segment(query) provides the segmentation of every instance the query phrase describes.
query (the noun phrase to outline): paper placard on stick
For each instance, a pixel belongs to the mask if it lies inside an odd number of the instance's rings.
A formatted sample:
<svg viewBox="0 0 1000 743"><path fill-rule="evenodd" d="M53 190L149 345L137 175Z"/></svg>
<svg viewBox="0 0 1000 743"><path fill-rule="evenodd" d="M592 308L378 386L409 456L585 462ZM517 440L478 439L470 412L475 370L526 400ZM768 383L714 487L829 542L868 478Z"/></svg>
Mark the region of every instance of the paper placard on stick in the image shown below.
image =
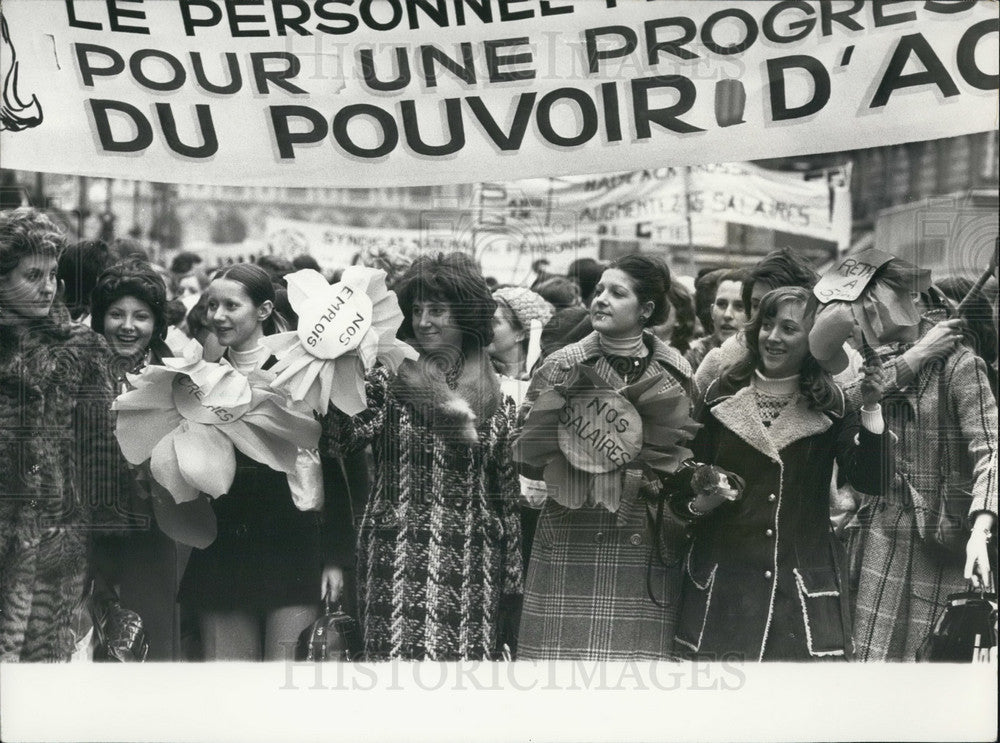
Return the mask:
<svg viewBox="0 0 1000 743"><path fill-rule="evenodd" d="M299 315L298 336L311 355L324 359L334 359L358 347L372 323L373 305L371 299L366 293L341 282L331 287L327 297L306 299Z"/></svg>
<svg viewBox="0 0 1000 743"><path fill-rule="evenodd" d="M870 249L845 259L832 271L821 277L814 288L814 295L824 304L833 301L855 301L868 285L876 270L894 258L892 255L876 249Z"/></svg>
<svg viewBox="0 0 1000 743"><path fill-rule="evenodd" d="M569 397L559 414L558 440L560 448L570 464L577 469L592 473L610 472L625 466L637 456L642 447L642 422L639 414L632 404L613 390L595 390Z"/></svg>

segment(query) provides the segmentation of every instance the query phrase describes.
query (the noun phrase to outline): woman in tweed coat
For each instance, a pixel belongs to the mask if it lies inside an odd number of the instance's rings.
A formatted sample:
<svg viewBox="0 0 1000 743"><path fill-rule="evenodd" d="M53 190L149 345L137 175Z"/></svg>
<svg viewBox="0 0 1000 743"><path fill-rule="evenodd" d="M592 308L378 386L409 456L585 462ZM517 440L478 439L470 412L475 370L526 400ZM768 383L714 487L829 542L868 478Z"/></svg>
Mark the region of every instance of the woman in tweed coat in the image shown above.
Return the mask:
<svg viewBox="0 0 1000 743"><path fill-rule="evenodd" d="M599 506L569 509L550 494L539 519L528 568L518 648L519 659L587 659L596 660L657 659L671 657L680 583L679 548L683 543L683 523L667 520L678 532L655 534L660 543L656 549L649 510L636 493L626 487L616 513ZM669 270L662 263L645 256L630 256L616 260L603 274L590 309L594 333L552 354L535 374L518 418L523 421L540 393L564 382L579 363L591 364L598 374L617 388L666 372L663 389L690 384L691 368L681 355L644 328L662 323L668 309ZM653 591L660 606L649 597L648 589ZM524 473L541 480L540 472ZM667 558L660 562L655 551Z"/></svg>
<svg viewBox="0 0 1000 743"><path fill-rule="evenodd" d="M52 223L33 208L0 213L0 661L68 661L79 638L74 635L74 619L84 603L88 540L93 528L121 527L117 508L129 478L114 437L110 406L114 393L110 350L102 338L85 326L70 323L67 309L56 300L56 263L64 241Z"/></svg>
<svg viewBox="0 0 1000 743"><path fill-rule="evenodd" d="M859 510L860 530L850 537L857 592L855 610L855 641L858 659L869 661L914 661L949 593L963 591L975 565L980 571L988 569L988 551L996 555L995 525L997 509L997 407L990 388L984 362L969 349L961 346L945 360L926 364L908 385L884 400L887 424L898 437L897 475L883 497L865 496ZM963 507L966 548L948 552L930 541L944 489L957 485L968 492ZM918 301L925 316L918 329L921 340L932 334L950 333L954 342L960 334L949 322L933 322L945 315L941 305L935 309L934 294L923 294ZM917 337L876 349L888 361L902 355ZM909 297L908 287L900 286L903 297Z"/></svg>
<svg viewBox="0 0 1000 743"><path fill-rule="evenodd" d="M365 654L368 659L482 660L496 657L514 640L510 632L522 589L518 480L512 462L510 444L515 412L513 401L502 393L485 348L492 339L492 320L497 307L480 272L467 256L456 253L447 256L423 257L414 262L396 287L404 317L399 336L415 344L421 359L403 363L396 374L377 366L366 378L367 409L351 419L332 408L325 421L321 448L334 457L372 444L375 464L374 482L360 527L358 549L358 594Z"/></svg>

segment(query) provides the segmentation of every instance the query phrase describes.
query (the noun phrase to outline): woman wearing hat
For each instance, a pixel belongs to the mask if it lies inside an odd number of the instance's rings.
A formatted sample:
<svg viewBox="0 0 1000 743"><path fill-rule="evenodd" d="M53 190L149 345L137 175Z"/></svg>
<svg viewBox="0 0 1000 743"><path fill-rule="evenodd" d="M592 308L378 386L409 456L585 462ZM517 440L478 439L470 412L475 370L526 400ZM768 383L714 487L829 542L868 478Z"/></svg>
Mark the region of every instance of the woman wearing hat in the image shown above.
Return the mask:
<svg viewBox="0 0 1000 743"><path fill-rule="evenodd" d="M519 388L515 385L503 385L512 380L529 380L532 369L539 356L541 331L554 313L554 307L537 293L525 287L508 286L495 289L493 296L497 303L497 309L493 321L493 342L486 348L501 378L501 383L519 405L524 393L514 394Z"/></svg>
<svg viewBox="0 0 1000 743"><path fill-rule="evenodd" d="M947 307L941 296L917 268L894 258L876 272L864 296L883 296L882 305L894 309L893 316L912 314L917 323L901 326L874 351L886 364L907 360L917 347L941 349L937 361L914 366L908 379L884 400L886 423L898 438L896 476L883 496L864 496L858 509L859 531L851 536L856 594L854 636L859 661L914 661L950 593L963 592L968 582L987 586L996 557L997 471L997 408L983 360L962 343L961 321L947 318ZM952 517L944 522L938 517L942 512ZM952 529L937 529L950 523Z"/></svg>

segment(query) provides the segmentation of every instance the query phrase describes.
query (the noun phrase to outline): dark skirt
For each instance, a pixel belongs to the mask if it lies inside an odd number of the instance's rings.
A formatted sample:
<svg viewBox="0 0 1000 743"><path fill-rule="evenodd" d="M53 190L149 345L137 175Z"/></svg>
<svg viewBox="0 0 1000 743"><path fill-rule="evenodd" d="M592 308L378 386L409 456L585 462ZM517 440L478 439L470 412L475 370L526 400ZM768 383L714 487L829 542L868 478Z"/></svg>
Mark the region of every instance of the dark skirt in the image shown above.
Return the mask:
<svg viewBox="0 0 1000 743"><path fill-rule="evenodd" d="M181 604L196 611L215 610L266 611L286 606L315 604L319 601L323 560L321 548L321 518L319 513L299 511L293 503L285 475L253 461L237 452L237 473L229 493L212 502L218 525L218 537L207 549L194 549L180 586L179 599Z"/></svg>

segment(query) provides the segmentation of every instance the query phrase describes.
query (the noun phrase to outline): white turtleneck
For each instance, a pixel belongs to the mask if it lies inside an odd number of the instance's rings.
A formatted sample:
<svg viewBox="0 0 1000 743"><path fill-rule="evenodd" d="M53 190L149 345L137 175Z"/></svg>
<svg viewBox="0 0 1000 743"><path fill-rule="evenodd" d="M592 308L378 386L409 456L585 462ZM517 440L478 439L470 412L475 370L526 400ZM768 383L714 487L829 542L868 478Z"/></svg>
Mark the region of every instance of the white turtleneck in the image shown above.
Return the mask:
<svg viewBox="0 0 1000 743"><path fill-rule="evenodd" d="M247 374L258 369L265 363L269 356L269 351L263 345L259 345L254 348L246 351L240 351L230 348L227 353L227 357L233 367L243 374Z"/></svg>

